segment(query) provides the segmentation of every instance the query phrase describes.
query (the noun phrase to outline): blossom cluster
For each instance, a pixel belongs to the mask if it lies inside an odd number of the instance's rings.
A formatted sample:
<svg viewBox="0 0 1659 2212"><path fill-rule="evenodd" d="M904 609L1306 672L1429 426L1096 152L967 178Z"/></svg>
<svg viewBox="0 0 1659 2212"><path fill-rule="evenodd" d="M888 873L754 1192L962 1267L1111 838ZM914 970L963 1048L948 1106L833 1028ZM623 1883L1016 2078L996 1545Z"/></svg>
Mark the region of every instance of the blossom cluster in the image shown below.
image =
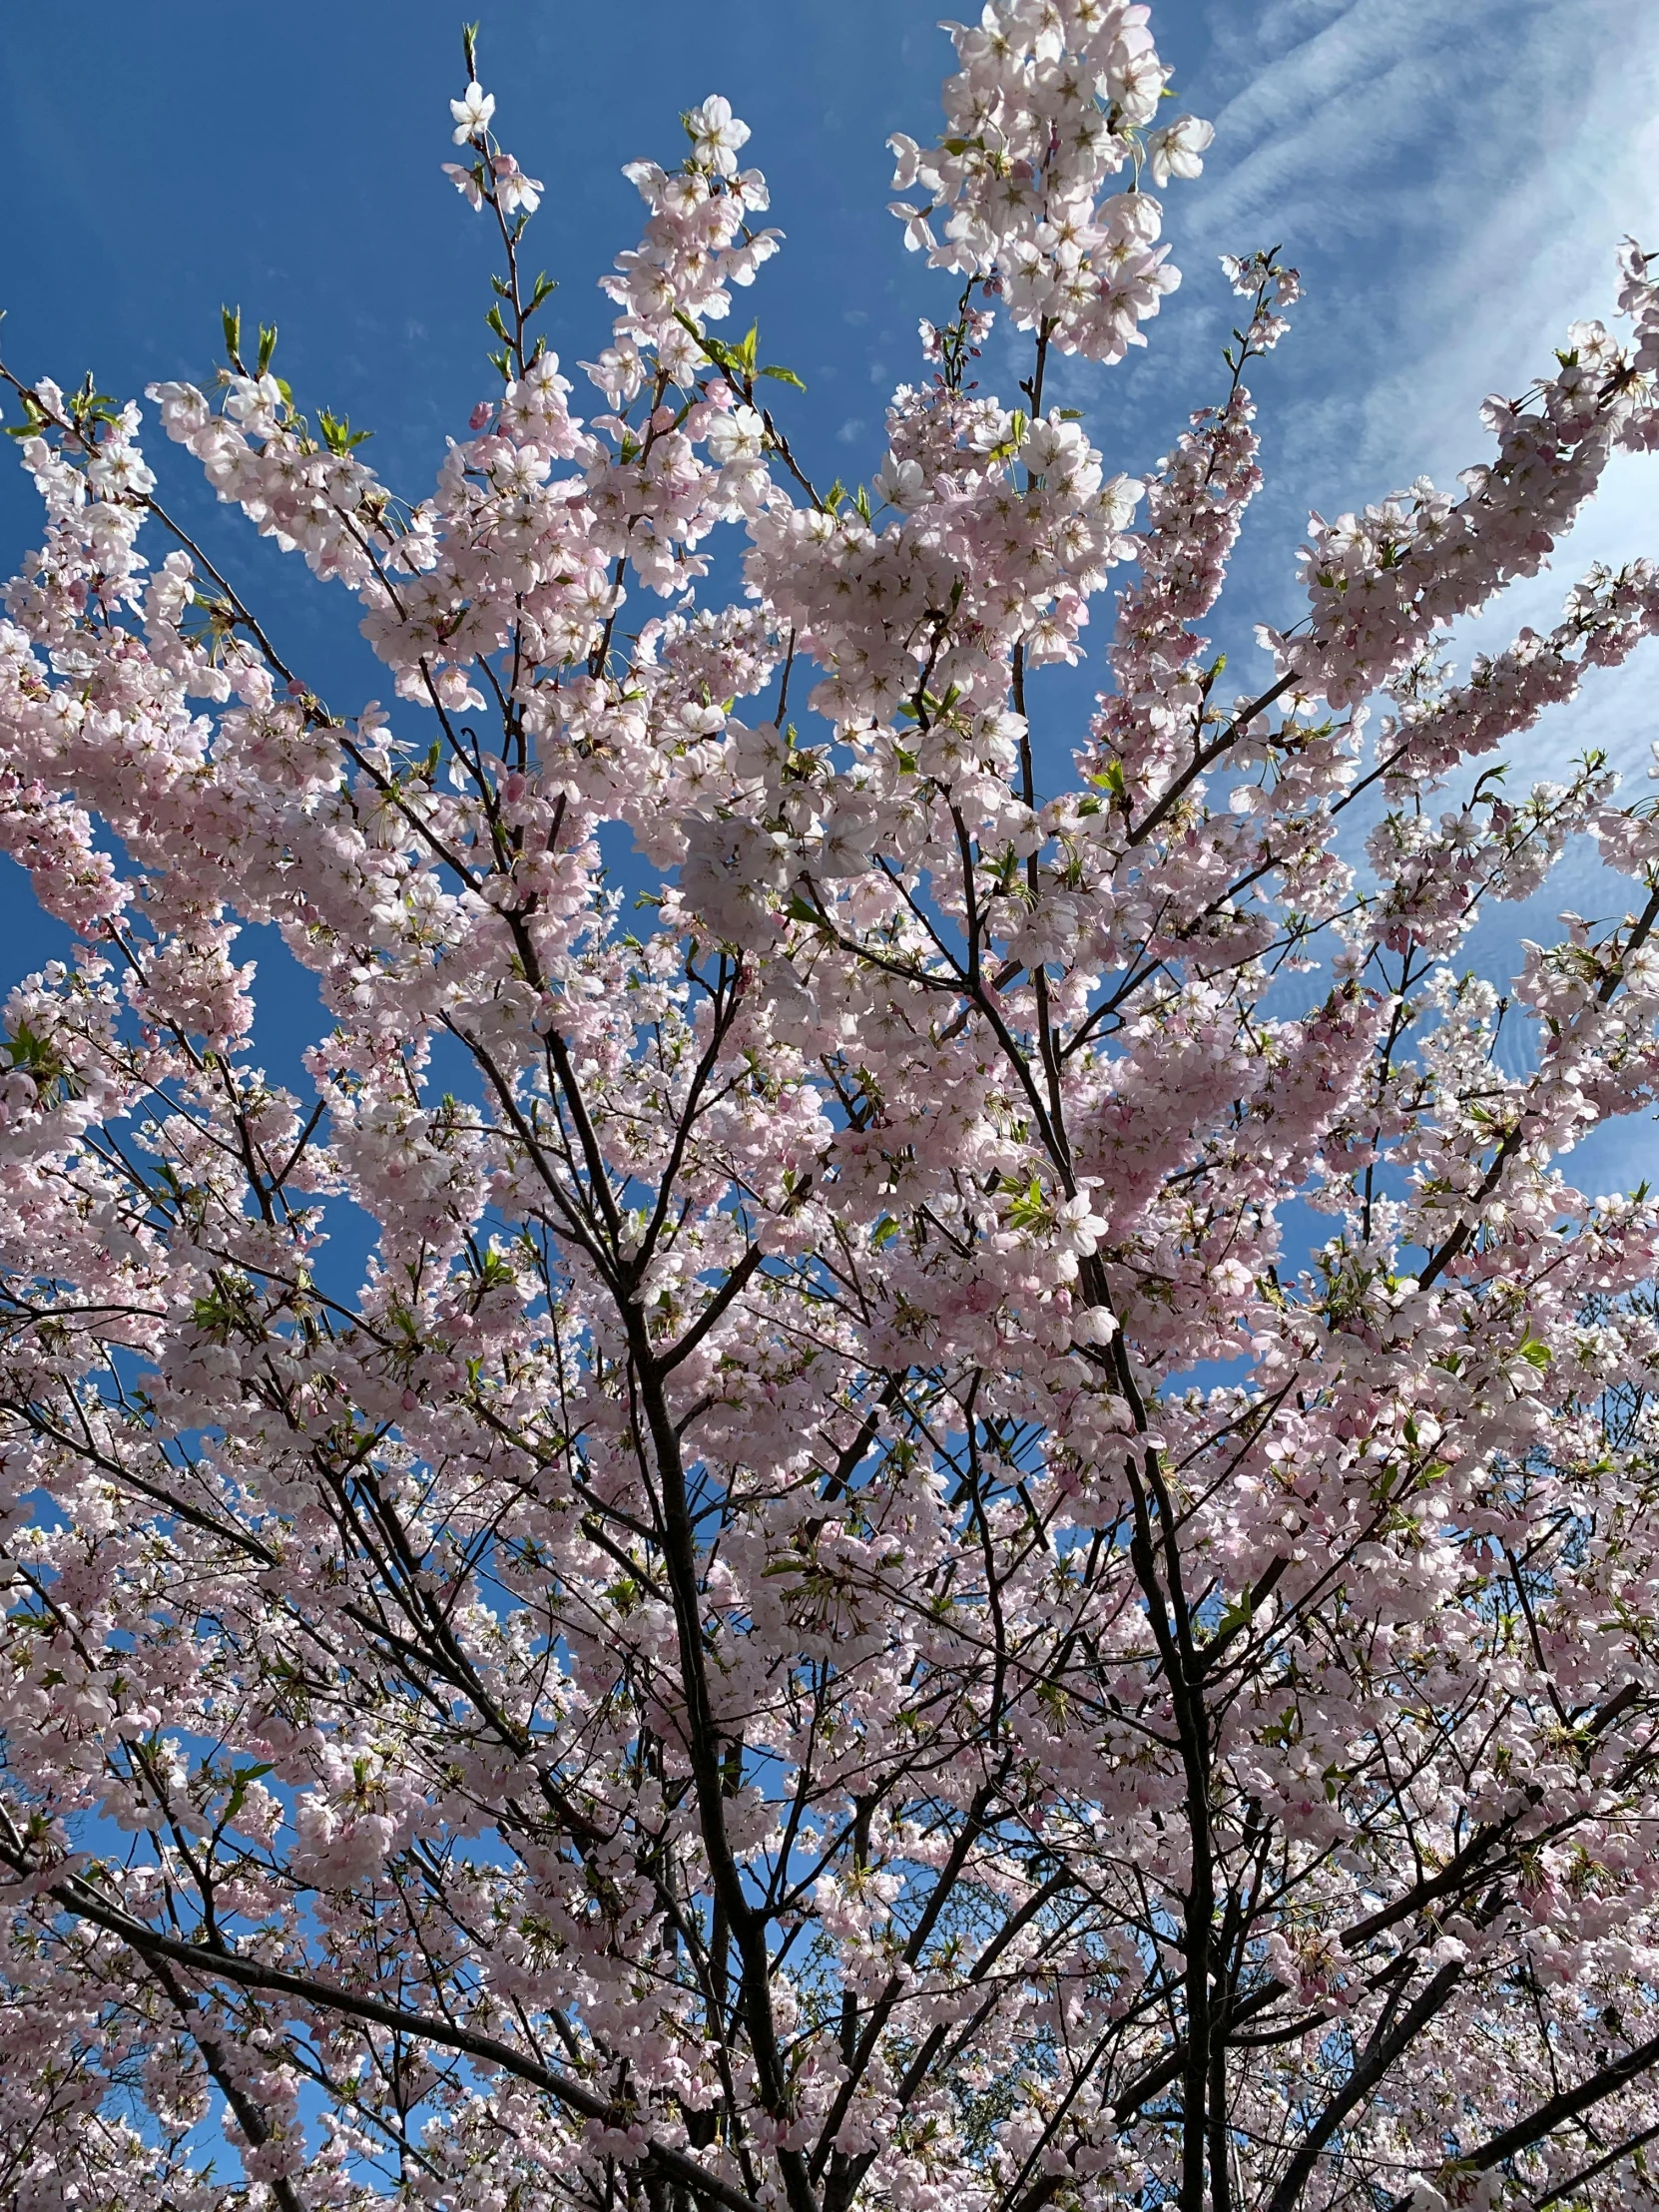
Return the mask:
<svg viewBox="0 0 1659 2212"><path fill-rule="evenodd" d="M1042 330L1059 350L1113 363L1146 338L1140 328L1180 280L1160 238L1162 205L1140 186L1143 166L1157 187L1198 175L1214 130L1189 114L1151 130L1168 80L1148 27L1149 9L1130 0L988 0L978 25L949 25L960 68L944 85L946 132L929 150L901 133L890 142L897 161L893 187L927 197L893 204L911 250L927 249L930 265L960 273L1003 300L1017 328ZM1129 168L1128 190L1102 191Z"/></svg>

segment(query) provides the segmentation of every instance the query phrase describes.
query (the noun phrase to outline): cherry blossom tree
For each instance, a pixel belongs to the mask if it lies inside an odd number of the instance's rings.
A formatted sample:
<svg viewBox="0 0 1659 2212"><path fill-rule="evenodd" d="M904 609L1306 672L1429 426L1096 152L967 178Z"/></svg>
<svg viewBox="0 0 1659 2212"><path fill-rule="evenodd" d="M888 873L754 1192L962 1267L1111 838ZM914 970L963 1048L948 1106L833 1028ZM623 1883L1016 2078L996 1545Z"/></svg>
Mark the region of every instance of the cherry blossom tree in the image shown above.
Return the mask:
<svg viewBox="0 0 1659 2212"><path fill-rule="evenodd" d="M163 494L135 405L5 372L46 523L0 625L0 840L78 944L10 991L0 1092L0 2108L9 2208L686 2212L1652 2205L1643 2147L1659 2136L1657 1204L1576 1190L1559 1163L1599 1123L1651 1109L1659 1072L1659 818L1595 757L1506 797L1497 752L1659 626L1659 572L1591 570L1554 626L1455 672L1446 629L1543 566L1615 454L1659 444L1659 282L1628 247L1615 334L1580 323L1523 397L1486 403L1484 460L1312 528L1264 690L1231 698L1203 633L1260 474L1247 373L1284 336L1298 278L1270 253L1226 265L1245 308L1219 384L1144 482L1106 476L1085 427L1044 390L1056 355L1119 361L1175 285L1155 192L1198 171L1209 126L1165 111L1146 8L1119 0L995 0L955 40L938 141L895 140L899 218L949 299L887 415L888 454L869 491L824 486L788 385L730 313L781 241L727 101L692 109L680 167L634 163L645 232L603 280L617 313L579 420L524 251L541 186L502 147L469 36L449 176L495 240L499 383L414 504L379 482L348 425L296 396L233 313L217 387L152 386L160 426L259 533L301 558L385 663L390 706L329 704ZM1456 963L1482 902L1530 896L1572 842L1593 839L1629 910L1527 949L1504 993ZM286 1086L256 1066L242 926L266 924L315 982L327 1024ZM1093 719L1068 731L1042 688L1110 589ZM1028 365L1015 407L977 382L993 315ZM605 875L602 830L630 835L657 889L637 908ZM705 581L723 528L745 579L729 603ZM1495 1051L1500 1019L1527 1030L1532 1073Z"/></svg>

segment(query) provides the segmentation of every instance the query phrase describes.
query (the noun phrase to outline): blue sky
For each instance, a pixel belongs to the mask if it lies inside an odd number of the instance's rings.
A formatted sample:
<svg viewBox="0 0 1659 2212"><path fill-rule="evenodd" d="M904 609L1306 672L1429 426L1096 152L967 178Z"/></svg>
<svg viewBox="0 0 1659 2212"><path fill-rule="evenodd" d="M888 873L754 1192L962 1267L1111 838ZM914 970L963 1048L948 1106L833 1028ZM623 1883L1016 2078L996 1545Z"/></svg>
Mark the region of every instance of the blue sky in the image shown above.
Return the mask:
<svg viewBox="0 0 1659 2212"><path fill-rule="evenodd" d="M1258 671L1249 625L1298 613L1292 561L1309 505L1335 512L1429 472L1444 481L1487 450L1474 410L1486 390L1521 390L1569 319L1611 307L1615 243L1628 230L1659 247L1659 9L1620 0L1170 0L1153 17L1183 105L1217 123L1205 179L1165 195L1184 286L1122 369L1068 368L1057 397L1084 407L1114 466L1145 467L1219 382L1218 353L1234 306L1215 265L1219 253L1281 242L1310 287L1289 344L1256 374L1270 472L1219 633L1244 684ZM442 178L449 96L460 89L458 12L436 0L290 0L280 14L196 0L81 0L75 69L10 71L1 90L0 185L8 215L0 338L15 370L70 380L90 365L113 393L213 367L222 299L281 326L278 364L304 405L326 404L377 433L366 455L398 487L418 497L474 398L487 394L488 240ZM677 158L680 109L720 89L750 122L787 244L745 302L762 321L764 352L808 379L794 412L816 476L865 477L880 459L882 403L892 383L917 372L914 321L945 298L886 214L889 131L931 136L948 49L928 0L781 0L716 12L644 0L472 0L503 141L550 187L528 254L561 281L548 329L568 365L600 343L608 311L594 279L638 233L641 206L619 167L634 155ZM386 689L339 594L319 591L205 500L190 464L169 449L163 487L207 526L324 695L348 710ZM1567 581L1591 560L1653 550L1654 466L1628 462L1550 574L1459 642L1501 644L1520 620L1552 621ZM1539 773L1591 741L1645 770L1651 652L1526 746L1516 768ZM0 861L1 985L54 949L11 863ZM22 477L0 465L0 545L8 570L36 534L38 509ZM1089 677L1051 687L1049 741L1057 768L1087 708ZM261 1029L277 1059L309 1024L300 1000L271 1005ZM1610 1173L1655 1150L1647 1127L1602 1142ZM1505 966L1518 930L1509 911L1480 930L1482 958ZM1581 874L1544 894L1545 923L1578 897ZM1011 393L1016 369L993 351L983 377Z"/></svg>

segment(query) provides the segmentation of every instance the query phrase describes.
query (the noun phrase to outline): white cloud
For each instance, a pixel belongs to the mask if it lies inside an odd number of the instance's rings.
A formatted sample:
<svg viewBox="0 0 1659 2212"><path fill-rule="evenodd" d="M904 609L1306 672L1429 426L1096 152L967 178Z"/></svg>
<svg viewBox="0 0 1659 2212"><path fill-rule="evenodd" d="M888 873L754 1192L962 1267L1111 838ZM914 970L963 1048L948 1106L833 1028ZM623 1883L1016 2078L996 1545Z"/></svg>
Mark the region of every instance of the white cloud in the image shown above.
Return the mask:
<svg viewBox="0 0 1659 2212"><path fill-rule="evenodd" d="M1616 244L1627 231L1659 241L1659 12L1616 0L1272 0L1262 9L1212 8L1213 58L1186 96L1222 95L1210 171L1190 200L1170 210L1195 276L1205 254L1284 239L1288 257L1314 263L1316 288L1306 336L1326 351L1319 365L1327 395L1313 422L1298 413L1298 461L1321 475L1340 459L1345 475L1397 479L1467 464L1484 444L1473 410L1486 390L1524 387L1570 319L1611 311Z"/></svg>
<svg viewBox="0 0 1659 2212"><path fill-rule="evenodd" d="M1491 450L1476 410L1487 390L1517 393L1544 370L1571 320L1613 316L1616 245L1627 232L1659 247L1659 10L1608 0L1268 0L1257 8L1210 0L1203 62L1181 98L1215 119L1218 139L1201 184L1167 203L1179 257L1207 304L1188 303L1179 328L1184 381L1214 352L1223 305L1206 264L1212 254L1280 241L1310 278L1310 296L1284 353L1255 374L1268 441L1270 482L1240 583L1264 612L1295 596L1288 561L1310 504L1331 512L1366 503L1425 473L1444 483ZM1505 645L1522 624L1553 625L1569 582L1590 565L1659 553L1659 461L1616 459L1599 495L1546 573L1519 586L1455 635L1456 654ZM1595 741L1624 767L1647 764L1646 687L1636 673L1590 686L1578 707L1534 735L1515 766L1533 775Z"/></svg>
<svg viewBox="0 0 1659 2212"><path fill-rule="evenodd" d="M1282 618L1301 604L1290 561L1309 504L1337 513L1429 473L1443 484L1491 450L1476 409L1486 391L1523 392L1575 318L1613 319L1616 245L1627 232L1659 248L1659 10L1622 0L1208 0L1206 58L1180 86L1182 104L1213 117L1218 138L1200 186L1165 202L1188 283L1166 328L1182 393L1212 388L1223 306L1210 256L1280 242L1309 278L1310 296L1283 353L1254 373L1271 476L1235 579L1247 608ZM1453 659L1504 646L1522 625L1553 626L1569 583L1592 564L1659 555L1659 457L1615 459L1598 496L1544 574L1516 586L1452 637ZM1601 747L1642 796L1652 739L1652 643L1620 671L1592 671L1580 698L1509 749L1511 793L1540 777L1559 778L1586 747ZM1526 906L1489 906L1463 955L1501 980L1515 973L1523 936L1553 937L1562 907L1603 917L1623 910L1632 888L1603 869L1586 840ZM1646 1114L1606 1129L1570 1168L1594 1189L1631 1183L1653 1160L1653 1120ZM1138 414L1159 401L1151 363L1132 372ZM1515 1023L1508 1050L1524 1061L1535 1042Z"/></svg>

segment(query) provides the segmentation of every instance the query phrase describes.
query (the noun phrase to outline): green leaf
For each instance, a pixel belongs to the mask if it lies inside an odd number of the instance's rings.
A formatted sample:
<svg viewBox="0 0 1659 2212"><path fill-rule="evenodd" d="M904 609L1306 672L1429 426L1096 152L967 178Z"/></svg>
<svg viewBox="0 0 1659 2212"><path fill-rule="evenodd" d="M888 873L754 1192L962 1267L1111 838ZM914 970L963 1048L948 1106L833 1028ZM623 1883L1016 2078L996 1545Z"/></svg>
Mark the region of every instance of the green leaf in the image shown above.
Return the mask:
<svg viewBox="0 0 1659 2212"><path fill-rule="evenodd" d="M326 409L321 409L318 416L318 424L326 449L341 456L374 434L368 430L351 431L348 417L335 417Z"/></svg>
<svg viewBox="0 0 1659 2212"><path fill-rule="evenodd" d="M29 1074L43 1093L56 1084L68 1096L79 1096L85 1088L63 1059L55 1042L34 1032L26 1021L20 1020L12 1034L4 1043L11 1069Z"/></svg>
<svg viewBox="0 0 1659 2212"><path fill-rule="evenodd" d="M1048 1207L1039 1178L1033 1176L1025 1192L1013 1202L1008 1215L1009 1225L1016 1229L1034 1229L1045 1225L1048 1219Z"/></svg>
<svg viewBox="0 0 1659 2212"><path fill-rule="evenodd" d="M794 371L787 367L774 364L762 367L761 374L790 384L805 391L808 387L803 379Z"/></svg>
<svg viewBox="0 0 1659 2212"><path fill-rule="evenodd" d="M26 390L20 395L25 414L25 421L19 425L5 425L6 434L16 438L25 438L36 434L49 423L50 417L32 392Z"/></svg>
<svg viewBox="0 0 1659 2212"><path fill-rule="evenodd" d="M216 1291L192 1302L192 1318L194 1327L204 1335L222 1342L243 1317L221 1292Z"/></svg>
<svg viewBox="0 0 1659 2212"><path fill-rule="evenodd" d="M1519 1357L1535 1369L1541 1371L1550 1365L1553 1355L1548 1345L1529 1334L1518 1348Z"/></svg>
<svg viewBox="0 0 1659 2212"><path fill-rule="evenodd" d="M227 355L233 365L240 365L241 311L239 307L222 306L222 322Z"/></svg>
<svg viewBox="0 0 1659 2212"><path fill-rule="evenodd" d="M1217 1641L1249 1626L1254 1616L1252 1593L1247 1589L1240 1598L1228 1605L1217 1624L1215 1634Z"/></svg>
<svg viewBox="0 0 1659 2212"><path fill-rule="evenodd" d="M231 1792L224 1815L227 1821L234 1820L242 1808L251 1785L274 1771L273 1763L260 1763L236 1770L233 1776Z"/></svg>
<svg viewBox="0 0 1659 2212"><path fill-rule="evenodd" d="M277 339L277 326L274 324L269 326L262 323L260 327L260 340L257 374L264 376L269 369Z"/></svg>

